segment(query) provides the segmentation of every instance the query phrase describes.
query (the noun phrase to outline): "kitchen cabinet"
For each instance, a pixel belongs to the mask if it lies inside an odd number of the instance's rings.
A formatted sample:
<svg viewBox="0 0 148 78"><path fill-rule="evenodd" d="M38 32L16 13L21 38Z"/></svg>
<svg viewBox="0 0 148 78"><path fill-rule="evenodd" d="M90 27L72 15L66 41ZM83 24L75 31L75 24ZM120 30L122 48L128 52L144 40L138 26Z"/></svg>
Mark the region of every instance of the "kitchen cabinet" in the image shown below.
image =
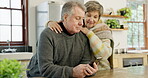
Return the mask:
<svg viewBox="0 0 148 78"><path fill-rule="evenodd" d="M144 53L140 53L138 54L113 54L113 68L120 68L127 67L131 66L129 67L134 66L142 66L140 65L144 66L147 65L147 60L148 62L147 56L148 55Z"/></svg>

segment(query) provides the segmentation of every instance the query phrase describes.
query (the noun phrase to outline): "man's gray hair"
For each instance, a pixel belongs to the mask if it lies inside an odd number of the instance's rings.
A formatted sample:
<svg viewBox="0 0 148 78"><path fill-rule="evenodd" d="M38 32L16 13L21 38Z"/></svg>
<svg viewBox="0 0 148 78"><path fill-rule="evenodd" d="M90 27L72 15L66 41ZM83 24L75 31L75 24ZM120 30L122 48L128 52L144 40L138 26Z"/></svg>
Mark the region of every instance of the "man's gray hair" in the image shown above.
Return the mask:
<svg viewBox="0 0 148 78"><path fill-rule="evenodd" d="M82 3L74 1L71 1L67 2L63 5L62 10L61 17L62 21L63 19L64 14L72 14L73 13L72 10L74 7L78 7L81 8L85 13L85 7Z"/></svg>

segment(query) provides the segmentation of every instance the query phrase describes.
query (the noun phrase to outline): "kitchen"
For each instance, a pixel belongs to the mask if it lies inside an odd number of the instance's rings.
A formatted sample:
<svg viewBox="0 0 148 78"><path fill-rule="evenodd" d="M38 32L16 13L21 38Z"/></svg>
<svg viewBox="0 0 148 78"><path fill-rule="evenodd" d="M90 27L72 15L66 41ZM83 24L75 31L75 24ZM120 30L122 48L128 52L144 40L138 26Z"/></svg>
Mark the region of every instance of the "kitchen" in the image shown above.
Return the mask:
<svg viewBox="0 0 148 78"><path fill-rule="evenodd" d="M36 30L37 29L36 24L37 24L36 19L37 19L36 15L37 15L36 11L36 7L42 3L48 1L50 4L50 2L54 2L57 3L62 4L66 1L70 1L68 0L61 0L63 1L55 0L51 0L53 1L47 0L40 0L36 1L28 0L28 45L31 46L32 46L32 53L29 53L29 58L34 54L31 54L36 52L37 33ZM121 57L126 58L126 57L129 58L133 58L131 57L138 58L143 58L144 60L143 66L144 65L148 64L147 63L147 57L144 56L146 55L140 54L139 53L140 52L147 52L147 50L141 50L139 52L139 46L137 47L136 45L136 49L138 50L132 51L134 50L128 51L127 51L128 45L128 41L130 41L126 39L128 38L127 36L127 32L128 30L124 29L126 30L113 30L113 35L116 42L115 43L115 52L114 54L120 54L119 55L121 54L120 58ZM104 8L104 13L112 12L112 15L116 15L117 14L116 11L121 8L126 7L127 3L127 0L121 0L123 1L117 0L110 1L98 0L104 7L105 9ZM114 63L115 68L120 68L124 66L120 64L123 62L121 61L120 61L121 63L117 62L120 60L116 57L119 57L118 55L117 56L115 55L115 57L116 59L112 62L116 62ZM114 18L118 19L122 21L124 21L125 18L119 17L115 18L117 17L103 16L102 19ZM125 53L128 52L132 53L131 52L135 53L138 52L138 56L133 54L134 55L125 54L128 56L122 56L122 55L121 52ZM22 56L18 57L20 59L27 59L28 55L28 53L27 53ZM11 54L7 57L11 57L16 59L18 58L12 55L14 54ZM87 2L88 1L90 0L79 0L83 3ZM146 35L145 40L146 38L145 43L147 43L147 39L148 39ZM4 58L5 56L6 58L5 54L1 56L0 57ZM148 46L146 45L145 44L145 49L147 49ZM5 40L5 42L7 46L7 42ZM144 34L147 35L147 33ZM139 45L138 42L137 44ZM124 51L121 50L123 49ZM135 0L137 1L139 0ZM147 24L146 22L145 24ZM29 48L28 46L27 48ZM147 18L147 15L146 16ZM8 56L8 53L7 54Z"/></svg>

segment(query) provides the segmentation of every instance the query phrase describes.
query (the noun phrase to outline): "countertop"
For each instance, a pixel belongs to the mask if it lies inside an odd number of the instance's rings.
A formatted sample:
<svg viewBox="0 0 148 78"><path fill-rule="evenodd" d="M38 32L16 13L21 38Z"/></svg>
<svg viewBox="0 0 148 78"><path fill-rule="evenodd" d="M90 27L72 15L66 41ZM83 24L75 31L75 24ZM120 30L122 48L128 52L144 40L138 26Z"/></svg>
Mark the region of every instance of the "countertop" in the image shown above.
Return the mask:
<svg viewBox="0 0 148 78"><path fill-rule="evenodd" d="M127 53L148 53L148 50L128 50Z"/></svg>
<svg viewBox="0 0 148 78"><path fill-rule="evenodd" d="M148 76L148 66L137 66L133 67L129 67L125 68L115 69L108 70L98 71L95 76L89 77L90 78L147 78Z"/></svg>
<svg viewBox="0 0 148 78"><path fill-rule="evenodd" d="M27 52L18 52L16 53L0 53L0 60L7 58L7 59L11 59L24 60L30 60L33 55L33 53Z"/></svg>

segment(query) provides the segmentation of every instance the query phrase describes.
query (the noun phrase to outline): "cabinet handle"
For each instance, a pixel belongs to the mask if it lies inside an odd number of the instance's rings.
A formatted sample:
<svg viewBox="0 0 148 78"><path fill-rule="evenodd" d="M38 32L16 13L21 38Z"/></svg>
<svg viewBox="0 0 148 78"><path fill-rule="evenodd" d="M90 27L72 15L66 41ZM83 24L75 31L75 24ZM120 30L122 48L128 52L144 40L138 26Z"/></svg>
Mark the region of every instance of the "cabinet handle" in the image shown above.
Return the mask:
<svg viewBox="0 0 148 78"><path fill-rule="evenodd" d="M132 62L129 62L130 67L132 67Z"/></svg>
<svg viewBox="0 0 148 78"><path fill-rule="evenodd" d="M138 62L135 62L136 66L138 66Z"/></svg>

